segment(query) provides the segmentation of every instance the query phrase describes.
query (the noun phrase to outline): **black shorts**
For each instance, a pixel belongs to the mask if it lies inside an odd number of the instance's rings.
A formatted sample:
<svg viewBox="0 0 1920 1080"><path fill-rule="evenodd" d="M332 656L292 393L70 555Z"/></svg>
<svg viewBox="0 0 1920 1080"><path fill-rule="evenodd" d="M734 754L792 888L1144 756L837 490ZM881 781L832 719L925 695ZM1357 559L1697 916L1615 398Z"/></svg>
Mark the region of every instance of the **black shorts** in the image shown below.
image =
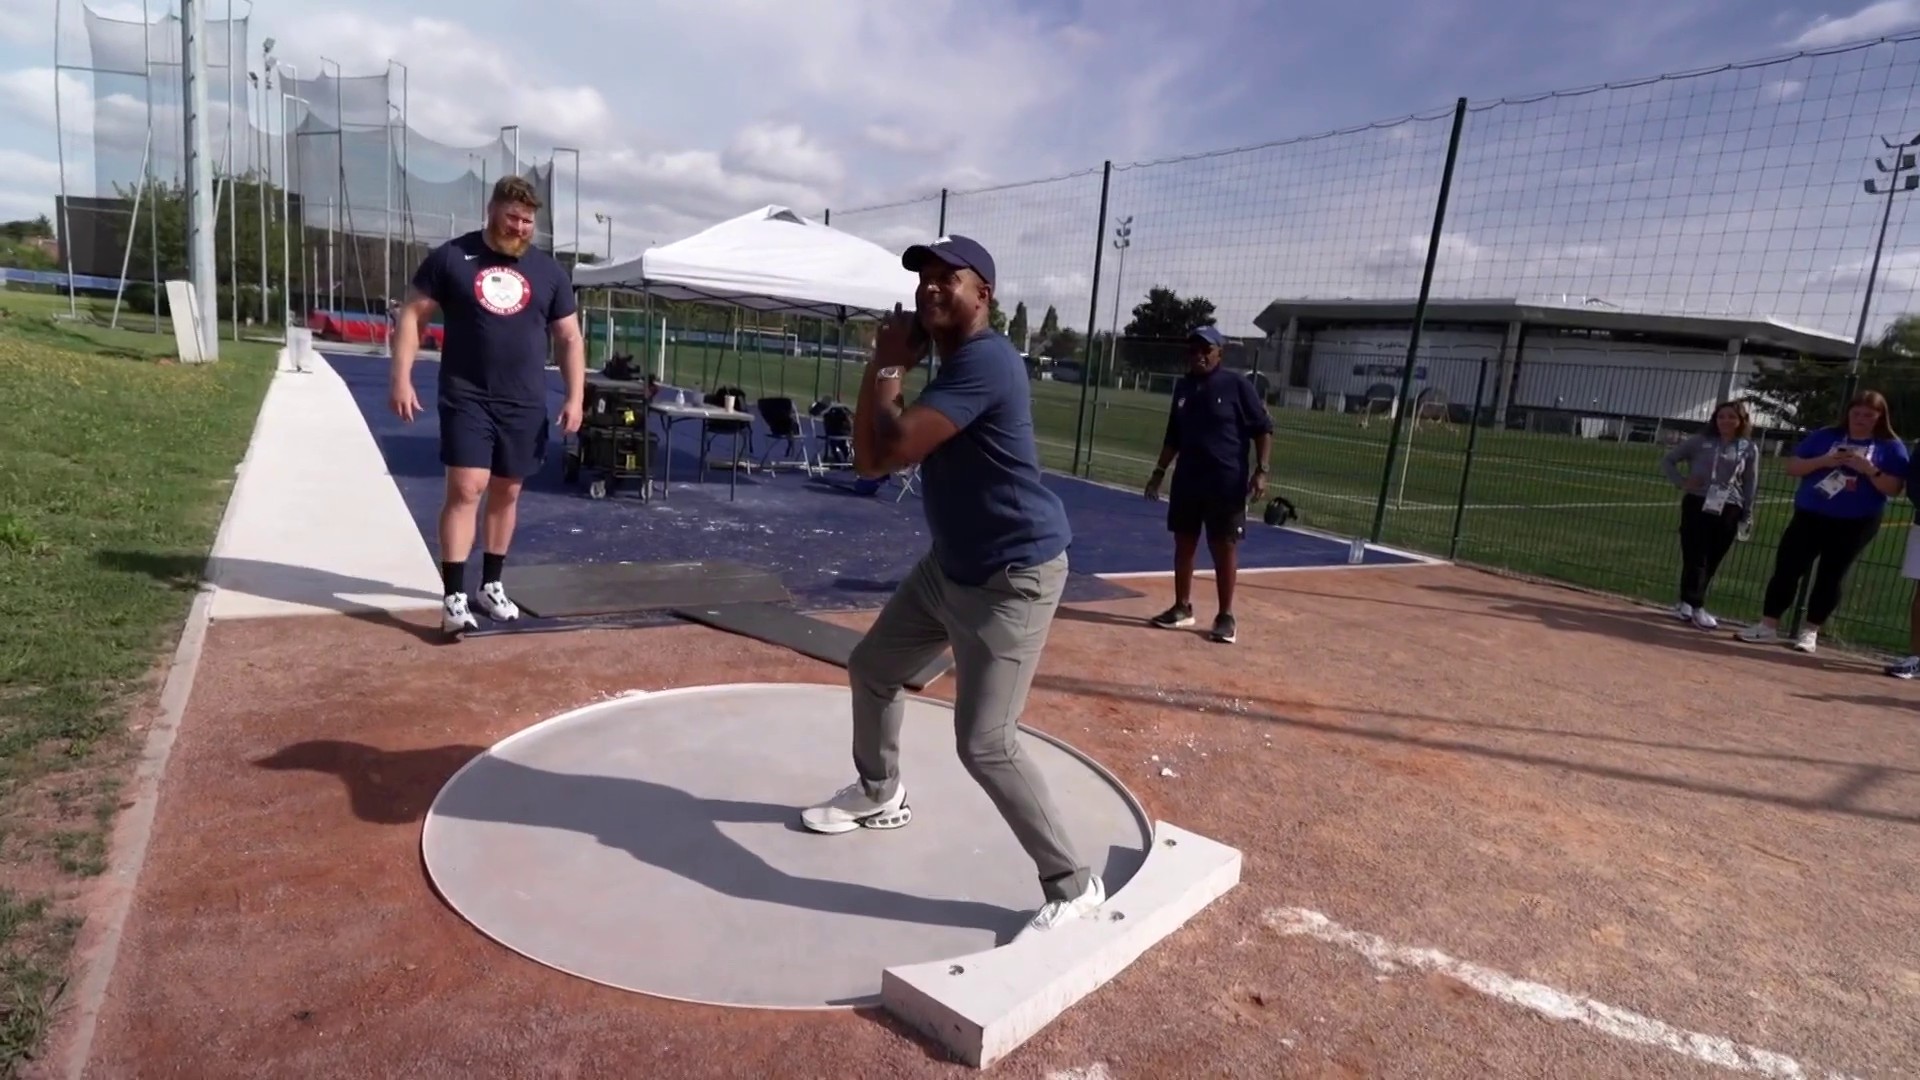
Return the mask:
<svg viewBox="0 0 1920 1080"><path fill-rule="evenodd" d="M1170 532L1180 536L1198 535L1204 529L1209 542L1238 542L1244 535L1246 504L1244 499L1230 497L1175 495L1168 500L1167 525Z"/></svg>
<svg viewBox="0 0 1920 1080"><path fill-rule="evenodd" d="M494 477L521 479L537 474L544 465L549 437L549 420L544 403L537 405L442 397L439 404L441 464L450 468L486 468Z"/></svg>

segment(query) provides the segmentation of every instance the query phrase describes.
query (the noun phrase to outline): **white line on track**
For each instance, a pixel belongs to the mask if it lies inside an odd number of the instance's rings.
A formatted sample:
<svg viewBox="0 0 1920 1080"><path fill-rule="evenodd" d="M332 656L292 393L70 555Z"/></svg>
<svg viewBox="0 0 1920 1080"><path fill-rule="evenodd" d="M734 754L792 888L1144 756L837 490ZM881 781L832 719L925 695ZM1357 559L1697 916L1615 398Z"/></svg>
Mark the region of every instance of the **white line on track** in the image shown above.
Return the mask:
<svg viewBox="0 0 1920 1080"><path fill-rule="evenodd" d="M1305 936L1358 952L1377 969L1388 974L1411 968L1446 975L1489 997L1533 1011L1550 1019L1575 1022L1617 1039L1666 1050L1709 1065L1786 1080L1806 1080L1815 1076L1847 1080L1846 1074L1810 1069L1787 1055L1742 1044L1726 1038L1683 1030L1652 1018L1456 959L1434 949L1396 945L1370 933L1348 929L1316 911L1283 907L1262 913L1262 923L1285 935Z"/></svg>

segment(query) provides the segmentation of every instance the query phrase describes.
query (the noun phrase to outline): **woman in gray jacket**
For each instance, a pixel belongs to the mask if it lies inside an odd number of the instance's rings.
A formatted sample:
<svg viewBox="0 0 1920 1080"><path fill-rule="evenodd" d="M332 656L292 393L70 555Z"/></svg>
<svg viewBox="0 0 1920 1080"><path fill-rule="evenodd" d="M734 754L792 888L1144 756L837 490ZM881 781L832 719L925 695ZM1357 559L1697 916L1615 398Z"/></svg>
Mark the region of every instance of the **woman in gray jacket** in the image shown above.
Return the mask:
<svg viewBox="0 0 1920 1080"><path fill-rule="evenodd" d="M1682 565L1677 616L1706 631L1719 625L1705 607L1706 594L1724 556L1731 547L1742 524L1752 514L1758 490L1759 447L1751 440L1751 416L1743 402L1727 401L1716 406L1709 429L1689 437L1669 450L1661 460L1661 467L1668 479L1683 491L1680 526ZM1688 466L1684 477L1677 467L1684 460Z"/></svg>

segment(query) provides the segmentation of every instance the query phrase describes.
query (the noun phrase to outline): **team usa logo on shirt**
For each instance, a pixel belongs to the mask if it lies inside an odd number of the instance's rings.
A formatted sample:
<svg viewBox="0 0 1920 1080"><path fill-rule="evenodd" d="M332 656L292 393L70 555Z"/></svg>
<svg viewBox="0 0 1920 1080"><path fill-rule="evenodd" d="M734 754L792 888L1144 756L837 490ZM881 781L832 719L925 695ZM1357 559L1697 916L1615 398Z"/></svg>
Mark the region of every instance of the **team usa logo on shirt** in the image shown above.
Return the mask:
<svg viewBox="0 0 1920 1080"><path fill-rule="evenodd" d="M526 308L531 296L531 286L525 276L512 267L496 266L481 269L475 276L474 291L477 301L488 311L498 315L509 316L517 314Z"/></svg>

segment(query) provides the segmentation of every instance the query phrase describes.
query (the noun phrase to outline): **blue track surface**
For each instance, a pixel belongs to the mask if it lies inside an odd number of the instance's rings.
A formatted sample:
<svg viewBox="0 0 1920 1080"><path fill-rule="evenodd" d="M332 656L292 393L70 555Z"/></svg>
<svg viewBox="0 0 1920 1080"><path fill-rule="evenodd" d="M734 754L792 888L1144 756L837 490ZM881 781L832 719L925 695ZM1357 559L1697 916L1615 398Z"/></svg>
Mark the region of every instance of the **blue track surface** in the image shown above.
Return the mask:
<svg viewBox="0 0 1920 1080"><path fill-rule="evenodd" d="M917 493L896 504L897 488L889 484L877 498L855 495L845 472L814 479L792 470L774 476L741 474L735 501L729 501L727 469L709 469L707 483L697 482L699 425L681 422L672 432L670 496L641 502L635 482L602 501L587 497L584 483L567 484L562 479L563 451L556 435L544 470L524 485L510 565L629 561L656 562L723 559L777 572L802 610L876 608L930 545ZM1069 558L1075 571L1065 599L1081 602L1138 594L1092 576L1170 570L1172 545L1164 525L1165 507L1134 493L1050 473L1047 482L1066 504L1075 537ZM411 424L402 423L388 408L386 358L327 354L327 359L348 385L430 550L434 550L443 480L438 458L434 363L417 364L414 381L424 412ZM1335 565L1347 561L1347 543L1252 521L1239 554L1242 569ZM563 390L558 373L549 372L553 412L557 415ZM1408 559L1370 549L1368 564L1406 563ZM730 439L721 438L711 446L715 458L733 453ZM767 446L764 425L756 431L753 457Z"/></svg>

